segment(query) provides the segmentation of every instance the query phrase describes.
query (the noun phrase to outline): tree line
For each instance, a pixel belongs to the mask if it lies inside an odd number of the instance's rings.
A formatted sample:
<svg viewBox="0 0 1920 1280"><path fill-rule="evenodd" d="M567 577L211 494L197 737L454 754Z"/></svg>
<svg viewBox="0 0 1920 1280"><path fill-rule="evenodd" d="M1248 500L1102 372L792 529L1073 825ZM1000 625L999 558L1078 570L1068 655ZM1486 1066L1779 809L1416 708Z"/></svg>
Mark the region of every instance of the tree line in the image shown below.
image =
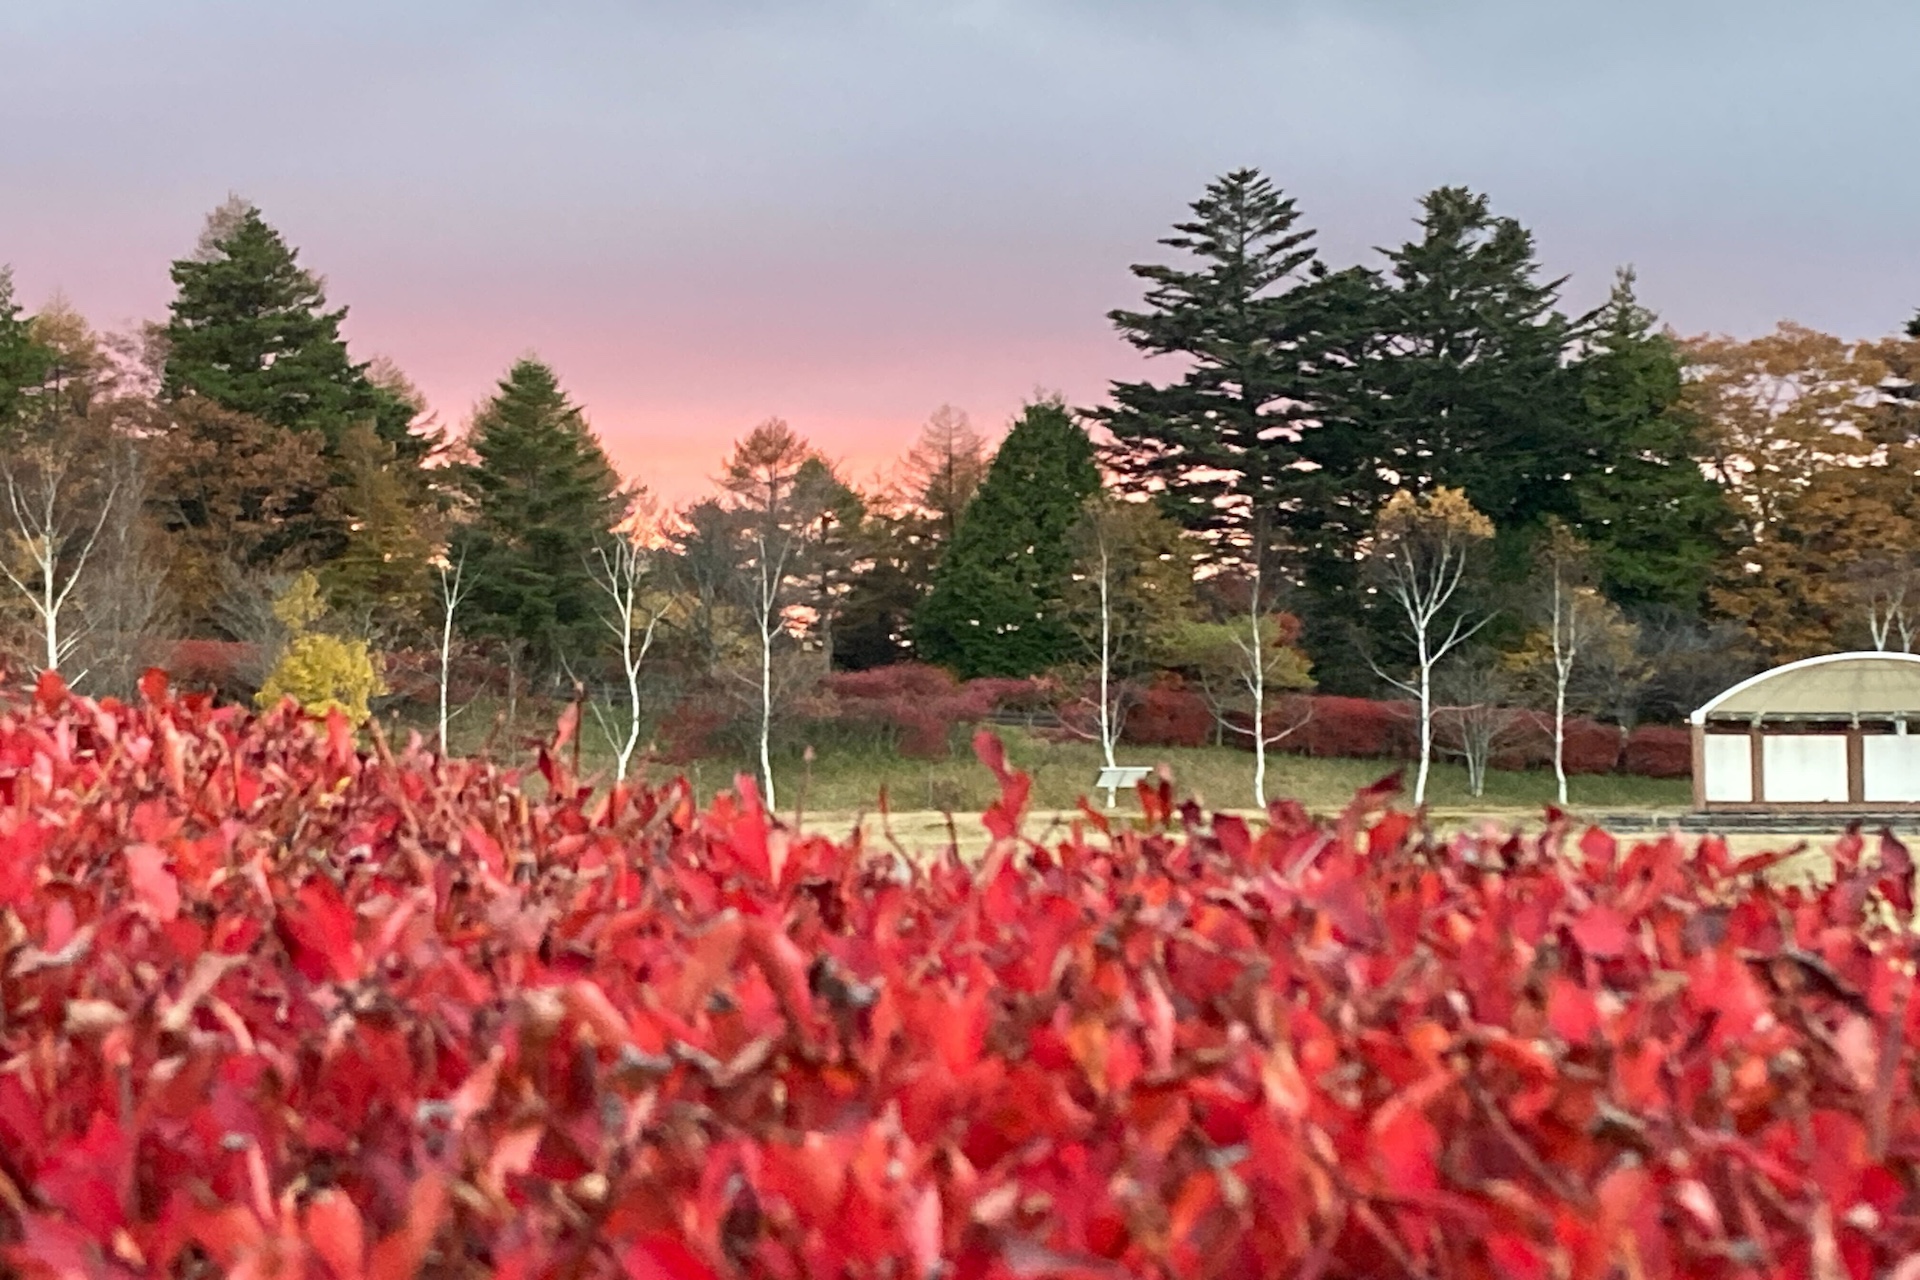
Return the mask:
<svg viewBox="0 0 1920 1280"><path fill-rule="evenodd" d="M0 632L11 666L119 694L178 639L237 641L257 696L367 713L403 655L422 659L438 681L435 731L447 736L451 674L462 661L499 674L505 699L584 690L624 774L661 718L680 705L710 708L756 758L770 794L783 731L833 673L930 662L965 678L1050 677L1070 721L1114 751L1129 709L1155 680L1202 691L1226 735L1253 747L1260 800L1266 751L1297 728L1290 691L1404 695L1417 711L1422 767L1442 744L1483 764L1503 722L1487 711L1523 702L1620 721L1678 716L1729 676L1837 646L1912 649L1920 629L1920 458L1915 427L1916 332L1852 341L1785 324L1756 340L1677 337L1639 300L1627 269L1598 309L1571 315L1528 230L1470 190L1443 187L1421 199L1411 239L1359 265L1326 262L1296 202L1255 170L1213 181L1162 243L1168 260L1134 266L1144 300L1109 317L1155 376L1113 384L1104 404L1028 403L994 449L958 409L937 410L890 474L859 480L776 417L747 430L721 461L713 494L669 511L615 468L555 370L532 355L514 362L462 431L446 430L397 367L353 358L321 280L252 204L229 200L173 269L168 317L130 334L101 334L58 298L29 316L0 272L0 482L6 504Z"/></svg>

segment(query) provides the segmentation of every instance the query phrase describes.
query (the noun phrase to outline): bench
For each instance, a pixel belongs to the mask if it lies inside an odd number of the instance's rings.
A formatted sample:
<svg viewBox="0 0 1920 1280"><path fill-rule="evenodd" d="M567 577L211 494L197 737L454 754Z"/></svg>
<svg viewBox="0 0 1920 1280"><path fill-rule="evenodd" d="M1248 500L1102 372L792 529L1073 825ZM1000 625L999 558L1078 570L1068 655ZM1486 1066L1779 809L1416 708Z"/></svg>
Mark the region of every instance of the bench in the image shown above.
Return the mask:
<svg viewBox="0 0 1920 1280"><path fill-rule="evenodd" d="M1093 784L1095 788L1105 790L1107 794L1106 808L1114 809L1117 790L1124 788L1131 788L1137 785L1153 772L1152 766L1113 766L1102 768Z"/></svg>

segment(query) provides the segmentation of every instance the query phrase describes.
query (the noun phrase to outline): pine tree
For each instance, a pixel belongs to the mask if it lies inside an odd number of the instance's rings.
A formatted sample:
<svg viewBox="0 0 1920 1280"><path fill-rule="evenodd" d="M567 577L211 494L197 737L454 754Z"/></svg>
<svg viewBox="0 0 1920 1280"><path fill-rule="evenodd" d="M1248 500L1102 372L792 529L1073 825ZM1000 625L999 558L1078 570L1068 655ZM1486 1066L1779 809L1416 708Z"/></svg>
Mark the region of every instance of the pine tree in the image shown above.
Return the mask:
<svg viewBox="0 0 1920 1280"><path fill-rule="evenodd" d="M1697 616L1717 566L1728 549L1731 509L1697 462L1705 451L1693 416L1681 405L1683 357L1675 341L1654 329L1655 316L1636 300L1632 271L1623 270L1593 324L1587 352L1575 370L1596 453L1575 487L1575 526L1591 549L1604 595L1631 611L1660 606Z"/></svg>
<svg viewBox="0 0 1920 1280"><path fill-rule="evenodd" d="M890 491L869 502L854 538L853 554L862 568L852 579L838 614L833 653L836 667L851 670L872 669L913 658L913 617L931 589L933 574L985 476L990 460L984 439L972 428L966 412L943 405L932 414L904 459Z"/></svg>
<svg viewBox="0 0 1920 1280"><path fill-rule="evenodd" d="M1051 400L1029 405L1005 439L935 575L933 589L917 614L915 634L919 655L969 678L982 675L1023 676L1045 671L1072 656L1077 646L1061 605L1072 568L1071 532L1085 500L1101 486L1092 443L1064 404Z"/></svg>
<svg viewBox="0 0 1920 1280"><path fill-rule="evenodd" d="M1352 412L1375 447L1357 462L1364 473L1394 475L1399 486L1418 493L1441 487L1457 488L1504 533L1530 537L1547 514L1572 515L1572 490L1564 481L1577 480L1592 466L1592 433L1580 410L1577 383L1564 366L1579 330L1556 309L1562 280L1540 281L1533 237L1516 220L1492 214L1487 197L1453 186L1432 191L1422 202L1421 237L1388 254L1390 289L1381 296L1380 336Z"/></svg>
<svg viewBox="0 0 1920 1280"><path fill-rule="evenodd" d="M164 333L167 349L162 392L171 399L193 392L225 408L285 429L320 432L336 451L350 425L367 423L411 460L426 448L408 432L414 409L369 380L366 365L352 361L339 329L347 308L328 309L322 280L299 265L296 253L253 205L234 199L211 214L195 255L175 262L170 272L178 291Z"/></svg>
<svg viewBox="0 0 1920 1280"><path fill-rule="evenodd" d="M1256 170L1243 168L1214 181L1191 207L1195 217L1159 243L1195 258L1195 269L1135 264L1131 272L1148 283L1145 311L1115 310L1109 317L1130 344L1148 356L1182 356L1187 371L1166 386L1142 382L1112 384L1113 406L1095 411L1116 439L1109 461L1133 488L1155 491L1164 509L1185 527L1214 537L1215 545L1265 557L1270 549L1245 547L1254 525L1278 538L1315 480L1299 463L1311 453L1302 443L1312 411L1310 396L1323 308L1311 283L1318 263L1294 203Z"/></svg>
<svg viewBox="0 0 1920 1280"><path fill-rule="evenodd" d="M468 439L474 458L463 476L474 513L463 543L473 586L467 616L474 632L525 643L535 663L550 665L596 642L594 609L598 600L586 557L618 518L623 504L620 480L580 411L566 396L551 368L526 357L513 365L494 396L476 414Z"/></svg>
<svg viewBox="0 0 1920 1280"><path fill-rule="evenodd" d="M398 461L393 445L379 438L369 423L351 427L343 439L339 459L348 481L336 491L348 528L344 549L319 573L332 609L374 633L405 629L424 620L429 610L430 562L440 521L420 483L421 470Z"/></svg>

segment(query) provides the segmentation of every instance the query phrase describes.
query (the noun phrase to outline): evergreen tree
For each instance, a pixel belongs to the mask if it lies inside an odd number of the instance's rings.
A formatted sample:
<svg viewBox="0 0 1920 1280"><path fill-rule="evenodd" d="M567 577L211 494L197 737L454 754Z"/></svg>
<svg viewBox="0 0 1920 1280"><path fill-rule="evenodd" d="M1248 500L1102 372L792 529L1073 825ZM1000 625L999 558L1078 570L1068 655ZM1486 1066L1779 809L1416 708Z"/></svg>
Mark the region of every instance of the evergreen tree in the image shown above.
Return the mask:
<svg viewBox="0 0 1920 1280"><path fill-rule="evenodd" d="M382 438L414 460L426 447L408 431L414 408L368 379L366 365L353 363L339 329L347 309L328 309L322 281L297 263L297 254L251 204L234 200L212 213L195 255L173 263L170 273L178 291L164 333L167 349L162 392L171 399L193 392L225 408L287 430L318 431L336 451L350 425L370 422Z"/></svg>
<svg viewBox="0 0 1920 1280"><path fill-rule="evenodd" d="M1115 310L1109 317L1130 344L1148 356L1182 356L1186 372L1165 386L1142 382L1112 384L1113 405L1095 412L1116 439L1109 460L1131 486L1156 492L1163 508L1186 528L1209 535L1217 549L1266 556L1270 548L1245 545L1255 525L1277 539L1299 514L1315 478L1299 464L1313 452L1305 442L1322 307L1310 280L1318 263L1294 203L1256 170L1242 168L1214 181L1191 207L1195 217L1160 242L1197 260L1193 269L1151 264L1134 265L1131 272L1148 283L1145 311Z"/></svg>
<svg viewBox="0 0 1920 1280"><path fill-rule="evenodd" d="M421 470L399 462L393 445L379 438L369 424L352 426L343 439L339 459L348 481L336 491L349 530L343 550L319 574L332 610L355 621L364 631L376 634L408 629L424 621L429 611L431 560L440 522L420 484Z"/></svg>
<svg viewBox="0 0 1920 1280"><path fill-rule="evenodd" d="M1623 270L1593 325L1587 352L1575 370L1596 453L1575 487L1575 526L1591 549L1603 594L1632 612L1658 606L1697 616L1717 566L1727 549L1731 509L1696 460L1705 452L1692 415L1681 405L1683 357L1675 341L1654 329L1655 315L1636 300L1632 271Z"/></svg>
<svg viewBox="0 0 1920 1280"><path fill-rule="evenodd" d="M598 599L586 557L619 517L623 505L620 480L580 411L563 392L552 369L532 357L516 361L494 395L476 414L468 439L474 459L463 475L474 514L465 534L466 571L474 582L467 615L473 631L524 643L535 662L548 665L598 642L594 610Z"/></svg>
<svg viewBox="0 0 1920 1280"><path fill-rule="evenodd" d="M1592 432L1581 411L1577 383L1565 367L1578 327L1556 309L1562 280L1540 281L1533 236L1512 218L1492 214L1486 196L1449 186L1424 197L1420 238L1388 254L1390 289L1381 295L1380 333L1354 413L1374 443L1372 455L1359 460L1365 473L1396 476L1398 486L1417 493L1441 487L1457 488L1503 532L1529 538L1547 514L1572 515L1572 491L1564 481L1580 479L1593 465Z"/></svg>
<svg viewBox="0 0 1920 1280"><path fill-rule="evenodd" d="M985 675L1026 676L1054 667L1078 649L1061 607L1074 559L1069 533L1079 519L1083 502L1101 486L1092 443L1063 403L1052 400L1029 405L1007 435L935 575L933 588L916 616L916 646L922 659L950 667L966 678Z"/></svg>
<svg viewBox="0 0 1920 1280"><path fill-rule="evenodd" d="M34 339L29 321L25 318L15 300L11 269L0 265L0 431L12 425L22 411L27 393L41 384L48 362L48 354Z"/></svg>
<svg viewBox="0 0 1920 1280"><path fill-rule="evenodd" d="M840 610L833 651L835 666L850 670L872 669L913 658L913 617L931 588L933 575L986 473L990 459L984 439L972 428L966 412L944 405L933 413L903 461L891 490L869 503L855 537L854 556L862 568L852 579Z"/></svg>

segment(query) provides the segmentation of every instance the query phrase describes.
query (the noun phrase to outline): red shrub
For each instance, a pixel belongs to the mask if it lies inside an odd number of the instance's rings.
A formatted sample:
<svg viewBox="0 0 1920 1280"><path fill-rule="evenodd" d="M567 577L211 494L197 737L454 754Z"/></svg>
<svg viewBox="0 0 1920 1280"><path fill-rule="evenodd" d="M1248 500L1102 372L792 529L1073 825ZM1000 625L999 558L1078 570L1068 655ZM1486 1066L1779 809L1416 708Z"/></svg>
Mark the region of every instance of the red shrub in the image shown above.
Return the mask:
<svg viewBox="0 0 1920 1280"><path fill-rule="evenodd" d="M1569 717L1565 732L1564 763L1569 776L1613 773L1621 758L1623 735L1618 727L1579 717ZM1517 711L1515 715L1516 729L1511 739L1495 752L1490 763L1500 769L1551 768L1553 759L1553 718L1549 713L1537 711Z"/></svg>
<svg viewBox="0 0 1920 1280"><path fill-rule="evenodd" d="M231 699L243 698L252 692L248 670L259 661L258 647L247 643L206 639L185 639L174 642L163 666L170 678L182 688L215 692Z"/></svg>
<svg viewBox="0 0 1920 1280"><path fill-rule="evenodd" d="M1123 724L1123 740L1131 745L1146 746L1200 747L1214 740L1215 724L1212 709L1204 697L1175 683L1160 683L1150 687L1139 702L1129 710Z"/></svg>
<svg viewBox="0 0 1920 1280"><path fill-rule="evenodd" d="M837 725L882 733L903 756L924 759L949 756L953 731L957 726L979 722L994 709L989 691L958 684L946 670L925 664L905 663L857 672L834 673L825 680L825 701L815 716Z"/></svg>
<svg viewBox="0 0 1920 1280"><path fill-rule="evenodd" d="M1283 744L1283 749L1320 757L1380 757L1405 758L1413 753L1417 730L1412 704L1333 696L1312 696L1308 701L1311 716L1302 728Z"/></svg>
<svg viewBox="0 0 1920 1280"><path fill-rule="evenodd" d="M965 683L970 695L982 698L989 711L1002 711L1044 713L1053 711L1061 699L1062 692L1056 683L1043 677L979 677Z"/></svg>
<svg viewBox="0 0 1920 1280"><path fill-rule="evenodd" d="M719 739L731 725L731 717L717 706L713 698L686 698L673 705L656 728L660 759L673 764L684 764L718 754L720 747Z"/></svg>
<svg viewBox="0 0 1920 1280"><path fill-rule="evenodd" d="M1641 726L1632 731L1626 742L1621 767L1625 773L1655 778L1683 778L1692 776L1692 744L1691 731L1683 727L1661 726Z"/></svg>
<svg viewBox="0 0 1920 1280"><path fill-rule="evenodd" d="M981 735L1002 795L983 820L1001 843L978 865L950 855L911 860L781 828L749 791L699 812L686 784L595 793L568 775L564 735L541 754L542 789L489 762L362 752L350 726L166 699L156 683L138 708L70 698L49 678L30 705L0 711L0 902L11 938L0 978L0 1268L32 1280L96 1276L483 1277L1107 1277L1536 1278L1906 1277L1920 1248L1920 1000L1913 1000L1913 860L1889 836L1871 856L1856 833L1834 845L1830 886L1776 888L1716 839L1619 847L1602 832L1429 837L1369 791L1335 824L1277 805L1269 825L1177 811L1169 789L1144 791L1141 829L1110 838L1097 815L1066 827L1026 819L1028 784Z"/></svg>

